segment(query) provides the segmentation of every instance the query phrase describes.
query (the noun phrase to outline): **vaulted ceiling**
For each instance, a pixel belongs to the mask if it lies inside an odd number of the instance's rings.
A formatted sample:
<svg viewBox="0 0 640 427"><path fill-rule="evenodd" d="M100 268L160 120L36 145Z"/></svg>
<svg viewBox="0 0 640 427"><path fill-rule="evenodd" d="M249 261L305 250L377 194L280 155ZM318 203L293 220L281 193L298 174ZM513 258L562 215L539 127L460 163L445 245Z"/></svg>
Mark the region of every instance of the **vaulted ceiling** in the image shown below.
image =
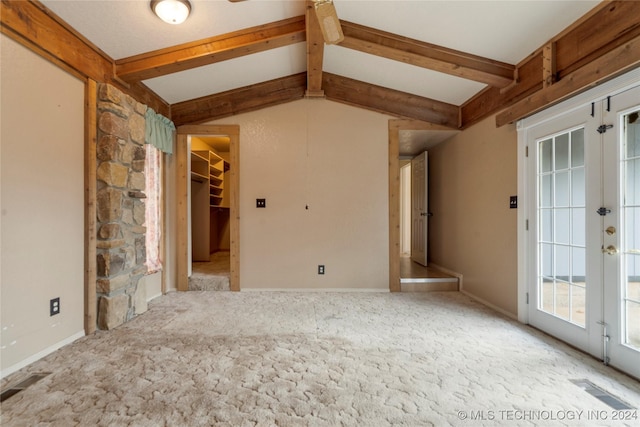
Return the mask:
<svg viewBox="0 0 640 427"><path fill-rule="evenodd" d="M504 90L514 83L514 66L596 5L599 1L481 1L396 1L334 0L346 39L339 45L324 45L310 2L303 0L250 0L242 2L192 0L192 14L185 23L175 26L162 22L152 13L147 0L111 1L42 0L43 4L90 42L116 61L116 76L125 84L142 83L171 105L172 119L178 124L202 122L308 96L323 97L404 118L416 119L455 129L461 126L459 108L488 87Z"/></svg>

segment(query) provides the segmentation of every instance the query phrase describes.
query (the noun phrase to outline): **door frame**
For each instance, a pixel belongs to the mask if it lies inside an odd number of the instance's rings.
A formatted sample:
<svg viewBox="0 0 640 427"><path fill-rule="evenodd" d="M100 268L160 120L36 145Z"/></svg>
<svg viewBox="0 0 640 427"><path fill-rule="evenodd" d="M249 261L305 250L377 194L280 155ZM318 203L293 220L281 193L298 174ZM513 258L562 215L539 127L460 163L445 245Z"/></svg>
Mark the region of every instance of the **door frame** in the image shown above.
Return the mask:
<svg viewBox="0 0 640 427"><path fill-rule="evenodd" d="M209 136L218 135L224 135L230 137L230 144L229 171L225 173L225 181L228 177L230 186L229 190L230 202L230 291L240 291L240 239L239 192L240 186L239 125L185 125L177 128L176 160L176 224L177 234L176 238L177 254L176 272L177 278L177 291L188 291L188 266L189 262L188 245L188 223L189 219L188 190L189 171L188 166L188 149L187 138L191 135Z"/></svg>
<svg viewBox="0 0 640 427"><path fill-rule="evenodd" d="M609 96L622 92L636 86L640 80L640 67L625 74L575 96L527 118L517 121L518 143L517 147L519 208L517 214L517 239L518 243L517 254L518 271L517 308L517 317L520 322L529 324L528 306L529 302L528 298L529 252L529 234L527 229L528 213L536 204L534 189L528 188L527 181L527 176L529 172L527 165L527 142L529 135L529 129L554 119L563 114L580 109L585 109L585 114L589 114L591 110L591 103L605 100Z"/></svg>
<svg viewBox="0 0 640 427"><path fill-rule="evenodd" d="M389 202L388 206L389 212L389 288L390 292L401 292L400 275L400 182L399 135L400 130L458 130L445 126L416 120L406 119L390 119L388 122L388 185Z"/></svg>

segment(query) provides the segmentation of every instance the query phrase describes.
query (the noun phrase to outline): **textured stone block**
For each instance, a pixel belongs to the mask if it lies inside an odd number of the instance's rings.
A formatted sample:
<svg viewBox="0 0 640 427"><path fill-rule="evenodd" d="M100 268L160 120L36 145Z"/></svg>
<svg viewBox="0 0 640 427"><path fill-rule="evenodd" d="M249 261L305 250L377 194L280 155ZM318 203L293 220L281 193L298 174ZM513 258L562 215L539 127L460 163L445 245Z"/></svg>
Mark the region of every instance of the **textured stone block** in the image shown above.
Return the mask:
<svg viewBox="0 0 640 427"><path fill-rule="evenodd" d="M134 153L135 149L139 147L139 146L129 143L123 146L121 150L121 154L120 159L123 164L131 164L133 160L134 156Z"/></svg>
<svg viewBox="0 0 640 427"><path fill-rule="evenodd" d="M116 88L110 85L106 84L101 84L99 88L99 92L98 96L100 100L104 101L108 101L116 104L120 104L122 100L122 92Z"/></svg>
<svg viewBox="0 0 640 427"><path fill-rule="evenodd" d="M129 137L128 133L128 129L127 120L111 112L106 111L101 113L98 121L100 130L107 134L116 136L123 139L127 139Z"/></svg>
<svg viewBox="0 0 640 427"><path fill-rule="evenodd" d="M121 191L113 188L105 188L97 192L97 217L100 222L113 222L119 219L122 215L122 201L123 195Z"/></svg>
<svg viewBox="0 0 640 427"><path fill-rule="evenodd" d="M122 239L113 239L111 240L100 240L96 242L96 247L99 249L111 249L120 247L124 245L126 240Z"/></svg>
<svg viewBox="0 0 640 427"><path fill-rule="evenodd" d="M146 149L142 146L134 146L133 156L134 154L133 160L145 160L146 158Z"/></svg>
<svg viewBox="0 0 640 427"><path fill-rule="evenodd" d="M115 223L110 223L108 224L103 224L100 228L98 232L98 237L102 239L114 239L120 236L121 229L119 224Z"/></svg>
<svg viewBox="0 0 640 427"><path fill-rule="evenodd" d="M108 277L116 275L122 271L124 266L125 259L121 254L108 252L103 252L98 254L97 255L97 275L100 277Z"/></svg>
<svg viewBox="0 0 640 427"><path fill-rule="evenodd" d="M144 191L146 187L145 173L140 172L131 172L129 176L128 188L134 190L139 190Z"/></svg>
<svg viewBox="0 0 640 427"><path fill-rule="evenodd" d="M132 170L138 172L144 172L145 168L145 160L135 160L131 162L131 164Z"/></svg>
<svg viewBox="0 0 640 427"><path fill-rule="evenodd" d="M97 279L97 292L107 294L124 288L132 284L128 274L124 274L113 278Z"/></svg>
<svg viewBox="0 0 640 427"><path fill-rule="evenodd" d="M144 117L138 114L133 114L129 119L130 136L132 141L141 145L145 143L146 122Z"/></svg>
<svg viewBox="0 0 640 427"><path fill-rule="evenodd" d="M133 214L133 218L136 224L141 225L145 224L146 217L145 204L142 202L136 202L138 203L134 203Z"/></svg>
<svg viewBox="0 0 640 427"><path fill-rule="evenodd" d="M129 307L129 297L123 294L112 297L105 297L107 296L100 297L98 309L98 328L105 330L110 330L124 323L126 320Z"/></svg>
<svg viewBox="0 0 640 427"><path fill-rule="evenodd" d="M121 252L125 260L125 269L129 270L133 268L137 265L136 262L136 254L133 245L132 245L122 248L121 247Z"/></svg>
<svg viewBox="0 0 640 427"><path fill-rule="evenodd" d="M144 234L146 233L147 227L138 225L133 225L130 229L131 232L137 234Z"/></svg>
<svg viewBox="0 0 640 427"><path fill-rule="evenodd" d="M139 102L135 102L134 107L134 111L139 114L140 114L144 117L148 108L147 105L143 104Z"/></svg>
<svg viewBox="0 0 640 427"><path fill-rule="evenodd" d="M128 173L129 169L125 166L117 163L111 162L102 162L97 170L97 178L105 182L107 185L115 187L126 187L128 177Z"/></svg>
<svg viewBox="0 0 640 427"><path fill-rule="evenodd" d="M146 239L143 235L142 237L138 237L135 239L136 261L137 264L144 264L146 261Z"/></svg>
<svg viewBox="0 0 640 427"><path fill-rule="evenodd" d="M120 117L126 119L129 115L129 111L125 108L117 104L110 102L98 102L98 109L101 111L109 111Z"/></svg>
<svg viewBox="0 0 640 427"><path fill-rule="evenodd" d="M146 265L147 264L141 264L132 271L131 274L133 276L139 275L140 276L144 275L148 273L148 269Z"/></svg>
<svg viewBox="0 0 640 427"><path fill-rule="evenodd" d="M113 161L118 159L120 150L120 145L118 141L118 138L112 135L108 135L101 137L97 144L96 151L97 149L97 159L100 161Z"/></svg>
<svg viewBox="0 0 640 427"><path fill-rule="evenodd" d="M134 224L133 215L133 210L132 208L130 209L124 209L121 218L121 222L124 224L128 225L132 225Z"/></svg>

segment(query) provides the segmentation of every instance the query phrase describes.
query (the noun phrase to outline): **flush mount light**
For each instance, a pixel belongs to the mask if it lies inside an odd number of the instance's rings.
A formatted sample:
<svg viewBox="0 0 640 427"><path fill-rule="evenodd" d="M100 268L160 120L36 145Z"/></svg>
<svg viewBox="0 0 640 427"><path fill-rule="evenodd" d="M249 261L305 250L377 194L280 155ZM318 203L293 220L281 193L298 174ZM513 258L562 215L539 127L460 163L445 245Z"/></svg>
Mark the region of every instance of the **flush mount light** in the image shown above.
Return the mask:
<svg viewBox="0 0 640 427"><path fill-rule="evenodd" d="M170 24L181 24L186 20L189 15L191 8L191 6L188 0L152 0L150 4L152 11L163 21Z"/></svg>

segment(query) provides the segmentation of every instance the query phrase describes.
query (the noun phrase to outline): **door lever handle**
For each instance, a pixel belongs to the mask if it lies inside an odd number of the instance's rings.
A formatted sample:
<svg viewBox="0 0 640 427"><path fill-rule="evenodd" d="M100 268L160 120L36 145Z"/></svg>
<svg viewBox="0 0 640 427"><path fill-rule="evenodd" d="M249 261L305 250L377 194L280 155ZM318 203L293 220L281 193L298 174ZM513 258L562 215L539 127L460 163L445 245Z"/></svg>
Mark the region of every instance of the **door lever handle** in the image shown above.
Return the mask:
<svg viewBox="0 0 640 427"><path fill-rule="evenodd" d="M602 252L607 254L610 255L614 255L618 253L618 249L613 245L610 245L605 248L604 245L602 248Z"/></svg>

